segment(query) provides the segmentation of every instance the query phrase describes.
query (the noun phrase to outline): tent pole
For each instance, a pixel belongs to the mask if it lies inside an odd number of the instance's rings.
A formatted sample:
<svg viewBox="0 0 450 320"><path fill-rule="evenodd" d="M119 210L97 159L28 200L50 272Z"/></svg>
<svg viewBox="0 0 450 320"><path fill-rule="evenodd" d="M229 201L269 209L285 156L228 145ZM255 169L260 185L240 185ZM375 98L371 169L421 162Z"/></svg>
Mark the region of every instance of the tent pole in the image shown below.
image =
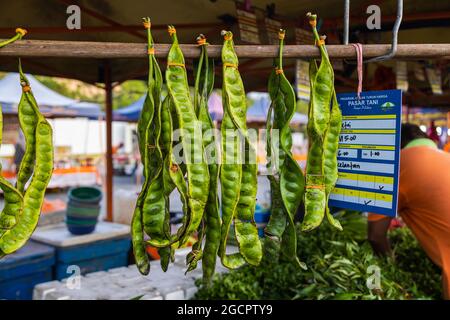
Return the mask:
<svg viewBox="0 0 450 320"><path fill-rule="evenodd" d="M112 89L111 72L111 68L110 61L106 59L105 64L104 72L105 90L105 103L106 125L106 220L112 223L113 219L113 172L112 149Z"/></svg>

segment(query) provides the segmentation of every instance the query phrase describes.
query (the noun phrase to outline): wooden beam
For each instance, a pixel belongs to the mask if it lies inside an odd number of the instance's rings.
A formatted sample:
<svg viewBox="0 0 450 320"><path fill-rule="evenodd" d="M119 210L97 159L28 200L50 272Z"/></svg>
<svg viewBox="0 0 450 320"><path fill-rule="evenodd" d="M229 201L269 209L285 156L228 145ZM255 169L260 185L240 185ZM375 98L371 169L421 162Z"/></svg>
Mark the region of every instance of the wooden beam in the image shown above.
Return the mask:
<svg viewBox="0 0 450 320"><path fill-rule="evenodd" d="M147 45L142 43L98 42L73 41L21 40L0 49L0 56L29 57L81 58L111 59L122 58L147 58ZM450 44L399 44L396 59L417 59L450 58ZM273 58L278 56L278 45L235 45L236 54L241 58ZM320 58L319 49L311 45L285 45L284 50L284 58ZM356 58L355 48L350 45L328 45L327 49L331 58L338 59L352 59ZM376 45L363 45L364 59L378 56L388 53L390 49L390 44L384 44ZM181 44L181 48L186 58L198 58L200 51L199 46L192 44ZM156 56L160 58L166 57L170 48L171 44L155 44ZM208 51L209 57L220 58L222 45L209 45Z"/></svg>

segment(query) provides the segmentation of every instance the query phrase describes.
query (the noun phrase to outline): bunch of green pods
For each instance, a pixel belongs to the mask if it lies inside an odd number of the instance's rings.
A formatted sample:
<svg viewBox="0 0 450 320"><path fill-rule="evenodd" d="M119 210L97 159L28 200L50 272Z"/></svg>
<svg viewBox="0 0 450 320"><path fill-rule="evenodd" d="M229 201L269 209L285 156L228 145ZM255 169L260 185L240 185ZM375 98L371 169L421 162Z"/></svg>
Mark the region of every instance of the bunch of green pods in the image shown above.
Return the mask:
<svg viewBox="0 0 450 320"><path fill-rule="evenodd" d="M138 269L143 274L149 274L150 268L147 245L158 249L164 272L174 258L174 250L183 246L196 234L197 238L186 258L186 273L193 270L202 262L204 284L208 286L214 273L217 259L227 268L234 269L247 264L258 266L264 256L273 261L284 260L293 261L301 268L307 267L298 259L296 229L294 218L300 205L304 200L306 212L302 230L311 230L320 224L325 214L333 225L340 229L340 223L333 219L326 204L337 178L336 154L342 118L334 89L333 71L324 44L320 45L322 61L319 67L313 60L310 68L311 84L311 100L308 129L310 148L305 176L292 153L292 138L290 123L296 108L295 93L283 71L284 30L279 31L279 53L269 78L268 88L271 102L267 118L267 153L272 206L270 219L265 229L265 240L260 240L254 217L257 191L257 172L256 147L247 127L247 100L231 31L221 31L224 39L221 55L223 116L219 134L208 110L208 100L214 87L214 60L208 57L208 44L204 35L199 35L197 39L200 55L194 66L194 97L191 96L184 56L179 44L175 27L169 25L168 30L172 43L168 54L165 81L168 93L165 98L161 99L163 78L154 54L154 43L151 35L149 18L144 18L144 25L147 29L149 65L148 92L138 124L139 145L144 169L144 182L137 201L131 227L134 253ZM170 223L170 195L175 189L179 193L184 217L176 232L172 233ZM227 245L232 232L239 248L233 253L227 252ZM279 142L272 138L272 132L279 130ZM317 33L314 22L313 30L318 42L322 43ZM315 16L310 15L311 21L315 21Z"/></svg>
<svg viewBox="0 0 450 320"><path fill-rule="evenodd" d="M26 149L18 171L15 187L10 182L0 175L0 187L4 193L5 205L3 210L0 214L0 257L13 253L24 246L37 226L46 189L51 177L53 169L53 147L52 128L40 111L32 92L29 81L23 72L20 60L19 61L20 84L22 88L22 96L18 108L19 125L25 137ZM14 37L0 44L0 48L22 38L26 33L25 29L18 28ZM3 122L0 109L0 144L2 133Z"/></svg>
<svg viewBox="0 0 450 320"><path fill-rule="evenodd" d="M272 204L270 219L265 229L265 251L272 261L279 257L285 260L293 260L302 268L307 267L297 258L297 243L294 217L301 202L304 192L305 183L303 174L297 162L293 157L291 150L292 146L292 136L289 124L295 112L296 102L294 90L283 72L282 59L285 31L281 29L279 33L279 56L274 62L274 68L269 78L268 89L271 100L271 104L268 111L266 133L267 138L266 149L268 160L269 179L270 183ZM279 143L274 143L272 138L273 130L278 130Z"/></svg>
<svg viewBox="0 0 450 320"><path fill-rule="evenodd" d="M330 224L340 230L342 229L340 222L333 218L328 207L328 200L338 178L337 159L338 143L342 120L342 115L337 100L334 85L334 74L332 65L325 47L325 37L320 37L316 28L317 15L308 13L309 22L312 28L315 40L320 50L321 60L319 68L315 60L311 60L309 74L311 91L307 130L309 139L309 148L306 169L306 183L304 199L305 205L305 215L302 225L302 231L309 231L318 227L326 216Z"/></svg>

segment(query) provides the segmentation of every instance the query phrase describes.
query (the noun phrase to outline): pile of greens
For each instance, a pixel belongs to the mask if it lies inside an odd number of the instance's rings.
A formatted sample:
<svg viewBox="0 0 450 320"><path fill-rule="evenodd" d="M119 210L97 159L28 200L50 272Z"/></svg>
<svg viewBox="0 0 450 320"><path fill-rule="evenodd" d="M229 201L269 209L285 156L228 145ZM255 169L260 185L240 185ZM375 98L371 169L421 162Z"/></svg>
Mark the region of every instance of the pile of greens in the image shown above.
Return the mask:
<svg viewBox="0 0 450 320"><path fill-rule="evenodd" d="M307 271L299 269L297 265L287 262L279 262L268 257L259 267L246 266L228 273L216 275L210 288L203 287L198 281L199 290L195 299L439 299L441 295L441 274L439 268L432 263L423 251L409 229L401 228L391 231L390 236L393 248L393 257L376 257L366 239L366 218L355 212L345 212L339 218L343 226L344 232L337 231L327 224L309 233L298 232L299 258L309 266ZM373 270L369 266L379 267L380 273L380 288L369 290L366 284L367 279L374 275Z"/></svg>

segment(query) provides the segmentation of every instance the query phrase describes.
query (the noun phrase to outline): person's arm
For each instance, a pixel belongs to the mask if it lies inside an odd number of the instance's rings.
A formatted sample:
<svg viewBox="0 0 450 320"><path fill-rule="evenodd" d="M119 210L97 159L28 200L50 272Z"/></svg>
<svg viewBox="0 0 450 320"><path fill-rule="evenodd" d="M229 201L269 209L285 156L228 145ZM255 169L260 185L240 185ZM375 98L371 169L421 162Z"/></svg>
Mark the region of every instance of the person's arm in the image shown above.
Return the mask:
<svg viewBox="0 0 450 320"><path fill-rule="evenodd" d="M373 249L377 254L381 255L385 255L391 253L391 249L387 234L390 224L392 218L377 215L373 214L369 214L368 225L368 239Z"/></svg>

